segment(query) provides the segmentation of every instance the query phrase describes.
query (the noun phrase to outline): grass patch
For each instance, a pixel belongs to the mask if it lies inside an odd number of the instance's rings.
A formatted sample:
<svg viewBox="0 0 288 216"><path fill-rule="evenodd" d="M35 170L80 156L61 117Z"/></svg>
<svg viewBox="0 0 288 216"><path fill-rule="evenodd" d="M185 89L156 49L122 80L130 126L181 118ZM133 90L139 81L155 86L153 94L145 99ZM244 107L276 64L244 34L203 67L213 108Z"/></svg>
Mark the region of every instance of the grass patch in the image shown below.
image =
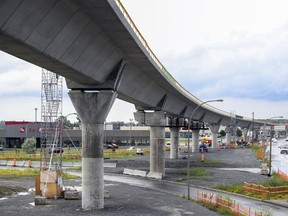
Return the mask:
<svg viewBox="0 0 288 216"><path fill-rule="evenodd" d="M207 176L211 173L206 169L208 168L201 167L197 167L195 168L191 168L190 171L190 179L193 179L205 181L209 181L210 180ZM179 182L187 181L187 169L183 169L182 168L181 173L184 176L180 178L179 178L174 181Z"/></svg>
<svg viewBox="0 0 288 216"><path fill-rule="evenodd" d="M8 178L11 177L11 178L18 177L31 177L35 176L40 175L40 170L35 168L35 169L28 168L30 169L18 170L0 169L0 177ZM75 175L73 175L63 172L63 175L62 175L64 179L73 179L80 178L79 176Z"/></svg>
<svg viewBox="0 0 288 216"><path fill-rule="evenodd" d="M0 176L3 177L3 176L6 177L13 177L30 176L34 176L39 175L39 169L32 169L16 170L9 170L0 169Z"/></svg>
<svg viewBox="0 0 288 216"><path fill-rule="evenodd" d="M127 158L127 159L136 157L136 149L131 150L123 149L105 149L104 152L104 157L106 158L119 159L123 159ZM143 148L143 154L146 155L150 153L150 149L148 148Z"/></svg>
<svg viewBox="0 0 288 216"><path fill-rule="evenodd" d="M265 195L257 194L245 191L244 190L244 185L242 184L235 184L233 185L219 185L215 186L215 188L220 190L227 191L234 193L242 194L248 196L256 198L263 200L287 200L288 198L288 194L283 194ZM288 182L280 178L277 174L273 174L273 175L271 178L271 179L264 181L266 182L258 183L259 184L266 187L267 187L288 186Z"/></svg>
<svg viewBox="0 0 288 216"><path fill-rule="evenodd" d="M35 161L40 161L41 159L41 155L43 158L43 156L38 148L35 154L28 154L21 149L18 149L14 151L5 151L0 153L0 160L11 160L15 159L18 161L26 160L27 162L28 160ZM124 149L120 148L122 149L104 149L104 158L123 159L127 158L127 159L136 157L136 149L130 150ZM81 156L77 150L73 149L67 150L65 149L62 155L62 161L65 162L81 162ZM150 151L149 147L147 148L143 148L143 154L146 155L150 153ZM58 154L54 154L53 156L54 160L58 160L61 156ZM47 155L48 158L51 155Z"/></svg>
<svg viewBox="0 0 288 216"><path fill-rule="evenodd" d="M216 185L215 188L221 190L232 192L234 193L245 194L245 192L243 188L243 184L236 184L232 185Z"/></svg>
<svg viewBox="0 0 288 216"><path fill-rule="evenodd" d="M286 186L288 186L288 181L285 180L281 178L276 174L273 174L271 178L268 180L259 184L263 185L261 186L270 187Z"/></svg>
<svg viewBox="0 0 288 216"><path fill-rule="evenodd" d="M257 145L252 145L251 150L252 151L256 153L260 148L263 148L261 146Z"/></svg>

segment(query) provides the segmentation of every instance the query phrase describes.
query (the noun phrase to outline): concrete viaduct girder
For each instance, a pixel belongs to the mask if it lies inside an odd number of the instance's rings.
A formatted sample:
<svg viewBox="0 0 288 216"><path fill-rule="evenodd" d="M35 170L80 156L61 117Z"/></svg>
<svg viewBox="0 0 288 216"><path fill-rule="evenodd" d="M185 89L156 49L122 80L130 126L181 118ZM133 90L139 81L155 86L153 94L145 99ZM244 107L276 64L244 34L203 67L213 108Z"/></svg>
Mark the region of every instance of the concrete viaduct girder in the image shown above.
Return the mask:
<svg viewBox="0 0 288 216"><path fill-rule="evenodd" d="M196 107L201 101L182 88L180 84L170 75L153 54L146 43L130 25L118 6L118 1L110 0L101 0L95 1L91 0L75 1L53 0L49 1L41 0L33 1L17 0L13 1L5 1L0 3L0 50L52 71L65 77L69 88L85 90L116 90L119 98L132 103L140 107L159 108L169 114L188 118ZM224 125L230 125L231 120L229 114L206 104L195 113L195 121L202 117L204 122L213 123L220 123ZM252 120L241 118L236 123L243 127L247 127ZM125 62L124 70L114 70Z"/></svg>
<svg viewBox="0 0 288 216"><path fill-rule="evenodd" d="M103 172L102 168L103 156L101 152L103 140L102 130L104 122L102 118L96 115L92 123L85 113L94 109L90 108L93 103L100 107L110 98L106 107L112 106L115 97L134 104L141 110L160 110L168 115L189 119L194 110L202 102L183 88L169 73L153 53L142 36L127 15L118 0L16 0L11 1L0 1L0 50L49 70L65 77L68 87L72 90L70 95L75 107L78 107L78 112L82 113L81 120L86 120L83 140L87 140L83 149L87 151L82 169L88 172L95 162L100 163L96 167L100 172L94 171L89 175L83 178L84 182L91 177L92 181L86 181L83 192L82 207L86 209L103 208L103 196L96 193L89 194L89 188L96 188L100 194L103 189ZM237 125L245 128L249 127L252 120L236 115L236 121L232 120L229 113L215 108L205 103L197 110L192 120L206 122L210 124ZM156 125L153 131L155 135L155 149L163 147L163 129ZM154 170L163 169L162 161L155 155L155 161L161 165ZM81 108L78 103L83 99L90 105ZM254 129L264 123L254 122ZM89 152L90 149L98 149L100 153ZM90 133L96 128L99 134ZM78 94L76 90L80 90L84 95ZM93 97L94 103L88 99Z"/></svg>

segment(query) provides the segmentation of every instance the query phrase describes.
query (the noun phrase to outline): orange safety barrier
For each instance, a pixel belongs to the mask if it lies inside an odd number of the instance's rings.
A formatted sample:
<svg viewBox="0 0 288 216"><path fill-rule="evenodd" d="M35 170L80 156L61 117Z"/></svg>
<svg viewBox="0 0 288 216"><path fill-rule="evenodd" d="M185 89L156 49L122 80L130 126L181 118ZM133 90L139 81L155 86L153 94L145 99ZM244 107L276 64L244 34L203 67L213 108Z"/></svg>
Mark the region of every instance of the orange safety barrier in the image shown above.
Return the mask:
<svg viewBox="0 0 288 216"><path fill-rule="evenodd" d="M278 173L279 177L287 181L288 181L288 175L283 172L280 170L278 170Z"/></svg>
<svg viewBox="0 0 288 216"><path fill-rule="evenodd" d="M28 167L31 168L32 166L31 160L28 160Z"/></svg>
<svg viewBox="0 0 288 216"><path fill-rule="evenodd" d="M208 204L213 205L217 208L221 208L223 207L228 209L236 215L243 216L263 216L264 214L263 212L254 210L254 211L249 208L245 207L240 205L240 203L236 203L235 200L230 199L228 198L224 198L218 195L214 196L216 194L211 193L207 194L209 193L201 192L197 191L197 201L200 202Z"/></svg>
<svg viewBox="0 0 288 216"><path fill-rule="evenodd" d="M46 168L46 161L42 161L42 168Z"/></svg>

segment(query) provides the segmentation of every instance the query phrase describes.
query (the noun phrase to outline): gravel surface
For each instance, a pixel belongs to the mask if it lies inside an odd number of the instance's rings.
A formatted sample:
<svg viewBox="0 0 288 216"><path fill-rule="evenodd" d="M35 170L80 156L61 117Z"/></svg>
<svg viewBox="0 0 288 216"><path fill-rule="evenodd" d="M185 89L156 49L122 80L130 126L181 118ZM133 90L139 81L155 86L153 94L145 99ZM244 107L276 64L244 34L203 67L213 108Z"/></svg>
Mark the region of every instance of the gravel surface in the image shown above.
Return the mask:
<svg viewBox="0 0 288 216"><path fill-rule="evenodd" d="M201 153L191 153L190 168L202 168L210 174L201 178L195 178L191 176L190 184L209 187L214 187L221 184L230 185L237 183L243 183L243 181L256 183L265 181L269 178L267 176L249 172L248 168L259 168L259 173L261 162L256 160L256 153L252 152L251 149L243 148L238 149L222 149L219 151L216 150L205 153L205 161L201 163ZM165 180L174 181L186 177L185 171L187 168L187 153L180 152L180 159L174 160L169 159L169 152L166 152L165 168ZM105 171L115 173L123 173L124 168L139 169L149 171L149 157L144 155L145 156L139 156L133 159L125 160L109 160L109 162L116 162L118 168L106 168ZM233 170L233 168L243 168L243 170ZM221 170L221 168L227 168L230 170ZM181 182L185 182L185 180Z"/></svg>

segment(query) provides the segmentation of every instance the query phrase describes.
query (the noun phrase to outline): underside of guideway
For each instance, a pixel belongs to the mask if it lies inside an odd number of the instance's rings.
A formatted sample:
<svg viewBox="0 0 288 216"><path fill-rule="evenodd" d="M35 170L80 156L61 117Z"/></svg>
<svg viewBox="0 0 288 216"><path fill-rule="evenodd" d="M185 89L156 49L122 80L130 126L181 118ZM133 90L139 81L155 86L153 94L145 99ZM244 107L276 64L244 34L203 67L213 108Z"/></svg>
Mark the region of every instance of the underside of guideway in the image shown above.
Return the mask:
<svg viewBox="0 0 288 216"><path fill-rule="evenodd" d="M172 116L177 116L188 118L201 101L188 92L171 76L153 53L127 13L118 0L85 0L81 1L75 0L66 1L62 0L55 0L47 1L43 0L33 1L17 0L12 2L6 1L0 3L0 49L6 52L64 76L70 89L87 90L113 90L117 92L119 98L134 104L138 110L161 110ZM227 125L234 125L229 113L217 109L205 103L192 117L196 120L211 123ZM246 128L251 125L252 120L236 115L236 125ZM259 123L255 122L254 127Z"/></svg>

